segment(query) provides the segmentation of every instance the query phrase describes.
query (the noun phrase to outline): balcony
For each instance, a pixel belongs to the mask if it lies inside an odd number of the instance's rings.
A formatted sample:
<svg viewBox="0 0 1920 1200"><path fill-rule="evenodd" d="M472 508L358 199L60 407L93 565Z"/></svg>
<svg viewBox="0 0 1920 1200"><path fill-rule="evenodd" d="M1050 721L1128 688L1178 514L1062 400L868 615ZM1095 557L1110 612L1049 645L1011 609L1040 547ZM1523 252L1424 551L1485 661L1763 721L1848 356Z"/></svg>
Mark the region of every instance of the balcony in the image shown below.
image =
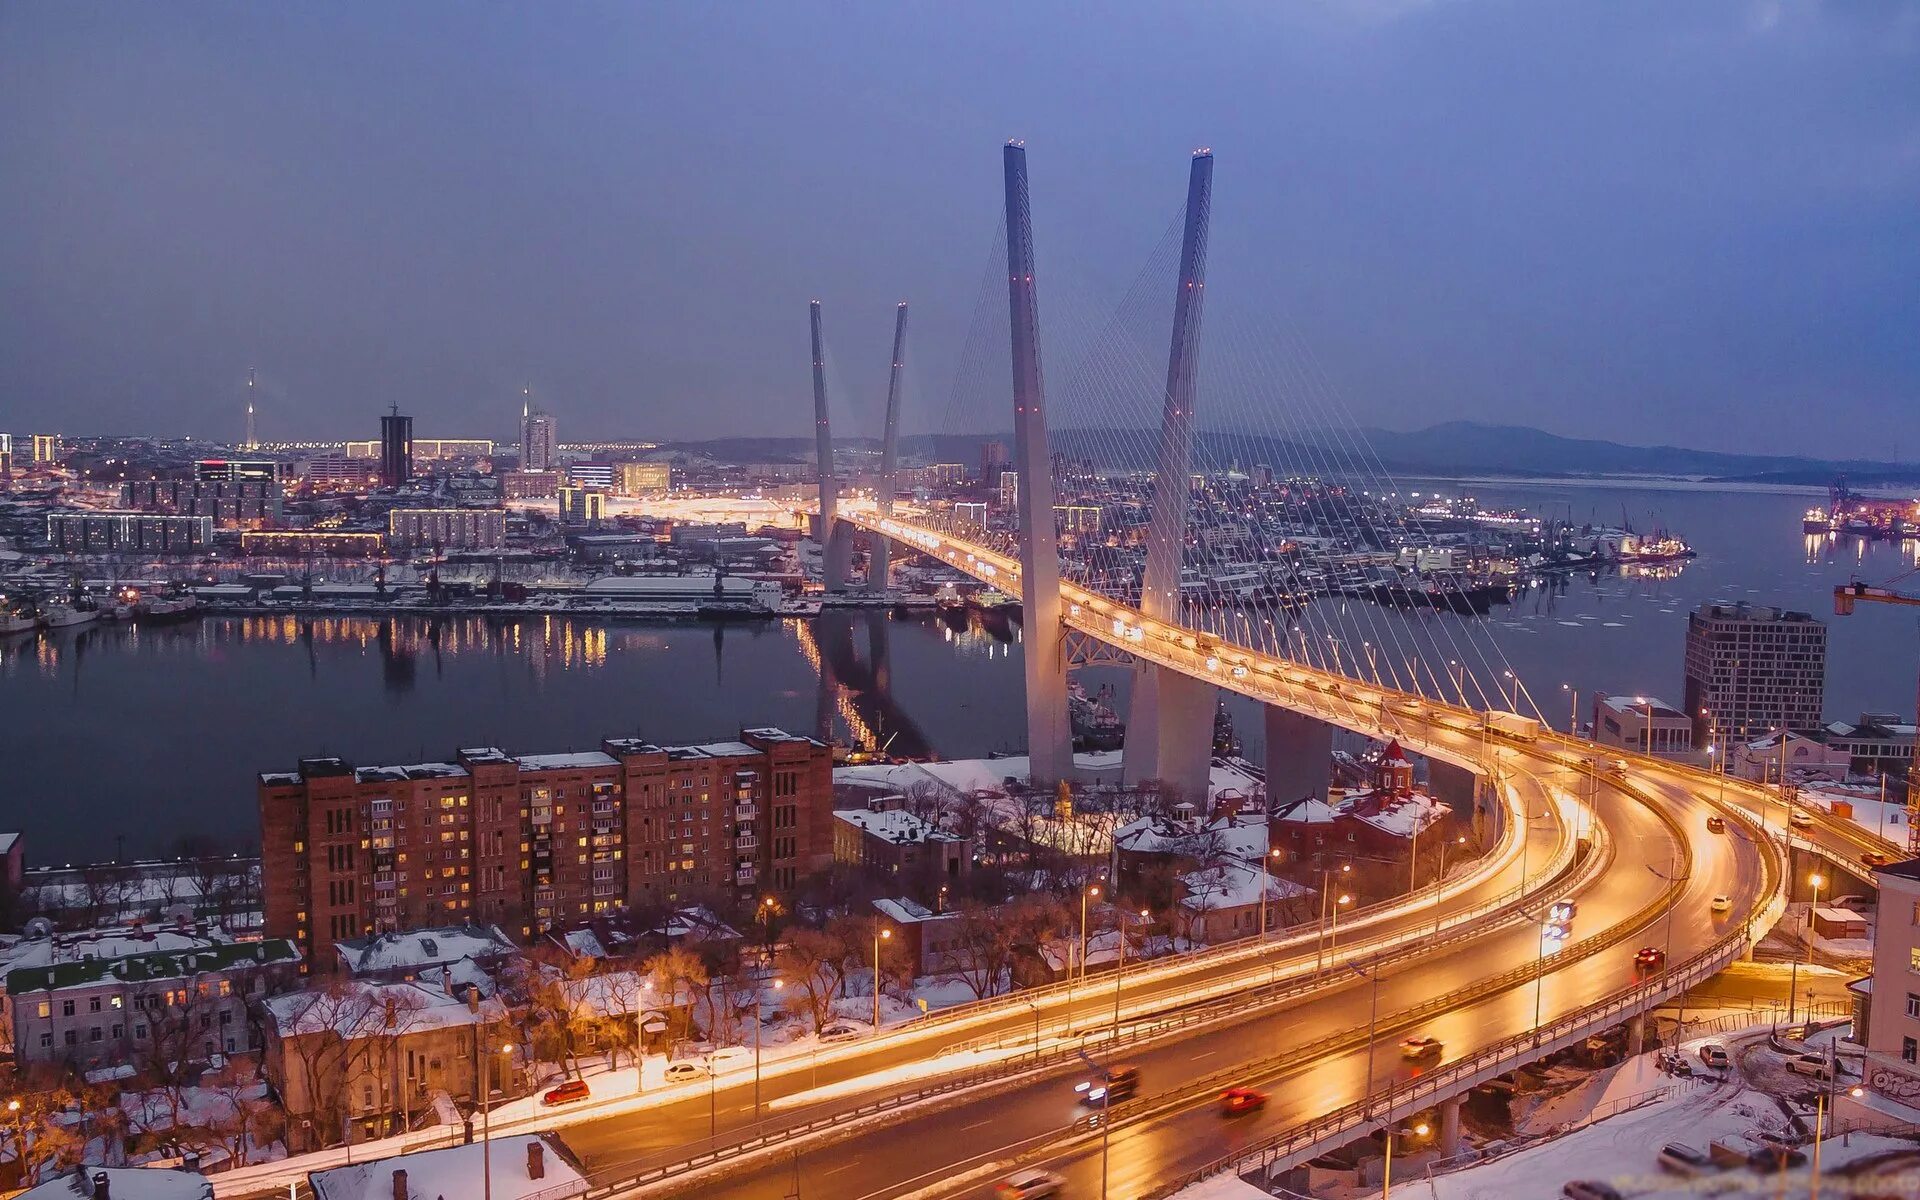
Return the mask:
<svg viewBox="0 0 1920 1200"><path fill-rule="evenodd" d="M750 803L744 803L736 806L734 812L734 818L738 821L753 821L757 815L757 807Z"/></svg>
<svg viewBox="0 0 1920 1200"><path fill-rule="evenodd" d="M735 842L736 849L743 851L750 851L757 848L757 837L751 834L747 834L736 837Z"/></svg>
<svg viewBox="0 0 1920 1200"><path fill-rule="evenodd" d="M610 800L596 800L592 803L591 812L595 816L616 814L618 806L617 802Z"/></svg>
<svg viewBox="0 0 1920 1200"><path fill-rule="evenodd" d="M618 885L615 881L596 881L592 887L592 894L595 898L616 896L619 890Z"/></svg>
<svg viewBox="0 0 1920 1200"><path fill-rule="evenodd" d="M750 866L736 870L736 883L743 886L752 885L756 879L756 870Z"/></svg>

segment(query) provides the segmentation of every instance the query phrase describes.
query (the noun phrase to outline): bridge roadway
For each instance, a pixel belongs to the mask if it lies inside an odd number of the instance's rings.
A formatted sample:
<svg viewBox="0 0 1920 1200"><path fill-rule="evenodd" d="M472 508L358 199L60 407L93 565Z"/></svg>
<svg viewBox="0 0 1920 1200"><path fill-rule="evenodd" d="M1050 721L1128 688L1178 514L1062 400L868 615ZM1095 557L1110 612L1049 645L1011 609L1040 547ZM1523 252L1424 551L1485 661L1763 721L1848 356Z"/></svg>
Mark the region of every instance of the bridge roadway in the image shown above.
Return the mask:
<svg viewBox="0 0 1920 1200"><path fill-rule="evenodd" d="M1721 837L1705 831L1711 804L1684 788L1648 788L1648 803L1608 784L1596 796L1597 815L1612 836L1612 865L1580 892L1573 936L1557 949L1530 923L1506 924L1462 946L1381 969L1373 1050L1376 1092L1391 1077L1408 1080L1422 1069L1402 1062L1396 1043L1413 1031L1440 1038L1447 1062L1534 1027L1536 1015L1548 1023L1636 980L1631 958L1642 945L1667 945L1667 917L1655 903L1677 858L1687 877L1673 913L1670 958L1679 962L1736 928L1763 904L1764 869L1756 845L1736 831ZM1109 1149L1109 1189L1113 1196L1136 1197L1291 1124L1334 1110L1365 1094L1371 981L1343 972L1327 988L1279 1008L1199 1027L1194 1033L1119 1055L1140 1069L1146 1099L1222 1075L1199 1094L1151 1116L1117 1115ZM1077 1108L1071 1084L1086 1073L1070 1069L954 1102L798 1155L775 1153L716 1178L684 1180L679 1189L717 1200L778 1200L794 1192L852 1197L989 1195L994 1181L1017 1165L1044 1165L1067 1176L1070 1195L1099 1194L1101 1146L1098 1137L1076 1133ZM1213 1088L1232 1083L1269 1089L1273 1100L1259 1116L1227 1120L1217 1114ZM1583 787L1584 772L1556 767L1526 774L1528 792L1537 795ZM1420 1006L1503 973L1521 975L1446 1002L1442 1012L1420 1012ZM1710 911L1716 892L1740 897L1729 914ZM805 1101L805 1093L775 1101L778 1107ZM1654 809L1661 805L1681 836ZM1345 1033L1346 1044L1325 1045Z"/></svg>

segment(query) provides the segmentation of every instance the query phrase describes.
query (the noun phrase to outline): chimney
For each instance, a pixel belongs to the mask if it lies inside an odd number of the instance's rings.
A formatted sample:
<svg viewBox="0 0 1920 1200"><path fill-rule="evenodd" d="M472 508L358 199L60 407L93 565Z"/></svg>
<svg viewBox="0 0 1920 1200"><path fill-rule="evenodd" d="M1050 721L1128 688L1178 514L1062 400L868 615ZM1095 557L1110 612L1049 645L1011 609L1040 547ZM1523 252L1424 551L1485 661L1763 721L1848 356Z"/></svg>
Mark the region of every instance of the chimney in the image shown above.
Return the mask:
<svg viewBox="0 0 1920 1200"><path fill-rule="evenodd" d="M392 1183L393 1187L392 1194L393 1200L409 1200L409 1194L407 1178L407 1171L403 1169L394 1169L392 1173Z"/></svg>
<svg viewBox="0 0 1920 1200"><path fill-rule="evenodd" d="M105 1170L97 1170L92 1177L92 1194L93 1200L110 1200L110 1178Z"/></svg>
<svg viewBox="0 0 1920 1200"><path fill-rule="evenodd" d="M544 1177L544 1143L536 1137L529 1139L527 1146L527 1171L529 1179L537 1181Z"/></svg>

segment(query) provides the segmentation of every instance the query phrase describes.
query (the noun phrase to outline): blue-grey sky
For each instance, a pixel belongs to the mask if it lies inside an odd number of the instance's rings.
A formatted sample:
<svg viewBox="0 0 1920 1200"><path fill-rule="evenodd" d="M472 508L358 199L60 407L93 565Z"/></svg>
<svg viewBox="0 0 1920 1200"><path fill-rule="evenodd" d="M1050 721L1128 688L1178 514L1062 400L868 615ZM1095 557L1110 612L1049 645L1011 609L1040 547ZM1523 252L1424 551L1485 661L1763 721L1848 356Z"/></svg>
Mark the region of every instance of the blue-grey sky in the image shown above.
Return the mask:
<svg viewBox="0 0 1920 1200"><path fill-rule="evenodd" d="M1116 301L1178 209L1190 149L1216 149L1215 303L1278 316L1301 335L1358 421L1404 429L1454 417L1531 424L1569 434L1752 451L1920 457L1920 6L1902 2L1426 2L1138 4L169 4L12 0L0 21L0 428L239 435L241 381L259 369L262 437L372 436L376 412L399 401L424 435L510 436L522 380L558 414L563 437L808 433L805 302L819 295L849 390L880 388L893 303L913 301L912 357L921 395L947 395L998 223L1000 143L1022 136L1031 154L1045 319L1048 272L1073 272Z"/></svg>

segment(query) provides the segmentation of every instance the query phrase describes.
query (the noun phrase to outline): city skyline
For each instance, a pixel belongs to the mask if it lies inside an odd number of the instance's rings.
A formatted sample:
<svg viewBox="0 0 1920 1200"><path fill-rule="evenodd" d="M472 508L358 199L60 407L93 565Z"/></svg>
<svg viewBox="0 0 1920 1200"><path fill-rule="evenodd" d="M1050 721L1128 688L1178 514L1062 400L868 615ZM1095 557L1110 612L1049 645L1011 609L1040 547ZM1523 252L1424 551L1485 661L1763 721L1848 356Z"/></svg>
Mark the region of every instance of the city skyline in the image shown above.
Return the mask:
<svg viewBox="0 0 1920 1200"><path fill-rule="evenodd" d="M803 301L823 297L846 405L867 412L884 390L884 318L902 296L916 303L907 433L936 429L995 228L990 156L1008 135L1031 141L1051 314L1081 295L1096 321L1179 201L1174 163L1196 144L1214 145L1224 173L1216 215L1216 304L1271 307L1314 351L1358 422L1399 430L1459 417L1638 442L1861 458L1859 427L1914 394L1920 358L1883 314L1912 310L1914 123L1898 99L1914 76L1915 21L1897 8L1801 11L1738 3L1625 22L1596 7L1553 22L1476 5L1211 14L1180 23L1136 9L1087 33L1055 11L954 31L913 13L788 27L792 14L709 22L670 12L580 10L567 22L529 22L511 12L445 29L425 9L308 16L205 6L189 17L136 10L10 10L2 100L27 118L0 134L0 154L35 184L7 198L11 346L0 354L0 384L22 429L87 410L100 430L242 439L247 372L256 367L262 440L339 436L395 402L428 429L499 435L527 382L566 430L684 440L731 432L806 433ZM1816 402L1829 418L1809 427L1764 419Z"/></svg>

